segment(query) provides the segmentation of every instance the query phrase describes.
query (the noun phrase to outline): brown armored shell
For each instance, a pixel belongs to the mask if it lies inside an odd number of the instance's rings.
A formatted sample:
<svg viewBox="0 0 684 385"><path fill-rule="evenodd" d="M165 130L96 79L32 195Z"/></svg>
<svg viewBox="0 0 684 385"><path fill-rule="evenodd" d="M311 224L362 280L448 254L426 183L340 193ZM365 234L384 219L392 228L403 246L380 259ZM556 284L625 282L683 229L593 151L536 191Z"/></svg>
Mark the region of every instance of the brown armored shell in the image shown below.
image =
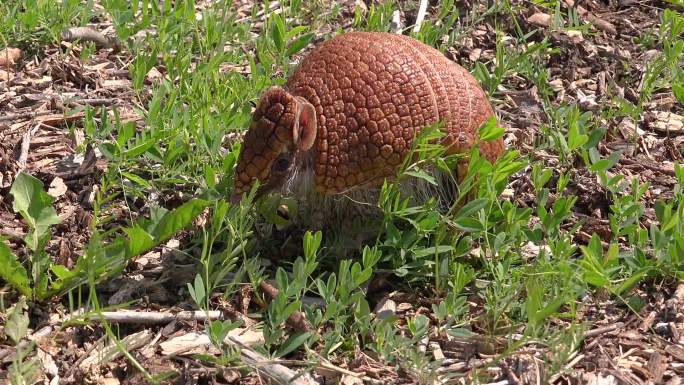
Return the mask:
<svg viewBox="0 0 684 385"><path fill-rule="evenodd" d="M448 133L446 140L454 151L465 151L473 145L478 129L494 112L477 82L464 68L446 58L441 52L412 38L397 34L369 32L349 32L322 43L304 59L278 95L282 98L301 96L313 105L317 121L317 132L314 144L308 154L314 172L315 190L327 194L340 193L356 187L377 183L394 174L409 150L415 131L443 119ZM245 149L245 159L254 159L238 167L238 188L243 189L256 174L270 172L265 164L275 159L278 146L275 141L285 143L293 137L289 132L277 132L283 124L267 124L276 135L264 132L247 134L262 136L262 149ZM503 140L481 143L481 151L488 160L495 161L504 149ZM258 111L254 119L292 119L291 111L285 111L282 103L277 111ZM267 152L269 145L273 151L263 159L255 154Z"/></svg>

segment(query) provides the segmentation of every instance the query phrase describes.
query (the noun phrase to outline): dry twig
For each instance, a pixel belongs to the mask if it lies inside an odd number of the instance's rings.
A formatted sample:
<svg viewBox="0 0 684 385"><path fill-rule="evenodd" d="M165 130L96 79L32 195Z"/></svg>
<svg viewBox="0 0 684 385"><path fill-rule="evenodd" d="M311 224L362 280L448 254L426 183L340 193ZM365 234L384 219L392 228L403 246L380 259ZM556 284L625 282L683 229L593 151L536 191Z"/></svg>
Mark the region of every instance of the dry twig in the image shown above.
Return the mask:
<svg viewBox="0 0 684 385"><path fill-rule="evenodd" d="M62 40L70 42L78 40L95 43L97 48L102 48L106 49L113 48L115 52L120 51L121 47L119 40L115 37L106 36L99 32L89 27L74 27L62 32L61 36Z"/></svg>
<svg viewBox="0 0 684 385"><path fill-rule="evenodd" d="M419 32L421 28L422 24L423 21L426 15L428 2L427 0L421 0L420 5L414 26L413 28L413 32Z"/></svg>

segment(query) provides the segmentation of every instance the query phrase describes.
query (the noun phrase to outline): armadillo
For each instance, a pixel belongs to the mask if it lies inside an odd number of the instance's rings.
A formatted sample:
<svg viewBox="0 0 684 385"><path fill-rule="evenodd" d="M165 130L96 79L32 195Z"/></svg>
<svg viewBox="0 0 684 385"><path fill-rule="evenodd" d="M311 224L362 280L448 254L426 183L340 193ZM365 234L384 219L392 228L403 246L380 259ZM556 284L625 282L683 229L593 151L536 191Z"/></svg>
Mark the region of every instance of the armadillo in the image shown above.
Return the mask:
<svg viewBox="0 0 684 385"><path fill-rule="evenodd" d="M467 70L449 59L436 49L408 36L381 32L347 32L321 43L305 56L283 86L273 86L262 93L243 141L236 167L232 200L236 202L259 180L258 195L275 190L283 190L287 186L325 196L330 196L376 187L386 179L393 177L409 151L416 133L423 128L440 121L446 133L442 140L451 153L467 151L476 139L478 128L493 115L493 110L478 82ZM503 139L479 143L482 156L493 163L504 151Z"/></svg>

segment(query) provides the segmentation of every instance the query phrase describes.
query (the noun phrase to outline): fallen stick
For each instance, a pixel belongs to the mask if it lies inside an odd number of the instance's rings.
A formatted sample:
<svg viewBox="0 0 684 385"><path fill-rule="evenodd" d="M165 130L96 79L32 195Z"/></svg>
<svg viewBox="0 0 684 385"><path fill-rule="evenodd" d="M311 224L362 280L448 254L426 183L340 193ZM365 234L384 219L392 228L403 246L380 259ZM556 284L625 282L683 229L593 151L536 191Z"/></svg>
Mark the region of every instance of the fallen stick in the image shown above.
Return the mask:
<svg viewBox="0 0 684 385"><path fill-rule="evenodd" d="M52 111L42 111L40 112L25 112L0 116L0 122L11 121L16 120L31 119L40 116L48 115L52 114Z"/></svg>
<svg viewBox="0 0 684 385"><path fill-rule="evenodd" d="M426 15L427 8L428 2L427 0L421 0L420 5L416 19L413 29L413 32L419 32L421 28L422 24L423 21Z"/></svg>
<svg viewBox="0 0 684 385"><path fill-rule="evenodd" d="M230 341L234 344L239 347L242 360L245 364L253 368L261 376L262 373L272 380L279 384L298 385L309 385L318 384L315 380L305 373L296 372L278 363L265 357L257 352L252 350L233 337L229 337Z"/></svg>
<svg viewBox="0 0 684 385"><path fill-rule="evenodd" d="M61 34L62 40L69 42L79 40L87 42L94 42L97 48L106 48L104 49L114 48L115 51L119 51L121 47L119 40L114 37L109 37L89 27L74 27L64 31Z"/></svg>
<svg viewBox="0 0 684 385"><path fill-rule="evenodd" d="M554 383L562 376L564 371L568 371L574 367L579 361L585 357L584 353L580 355L578 355L567 364L563 367L563 371L561 371L551 376L550 380L549 378L549 384Z"/></svg>
<svg viewBox="0 0 684 385"><path fill-rule="evenodd" d="M621 328L625 325L624 324L623 322L618 322L616 323L590 330L586 332L584 337L587 338L595 337L599 335L604 334Z"/></svg>
<svg viewBox="0 0 684 385"><path fill-rule="evenodd" d="M118 311L107 311L99 313L94 313L92 317L85 317L92 321L99 321L103 319L108 322L112 323L143 324L147 325L168 323L175 320L180 321L194 321L203 322L209 320L221 320L224 318L222 312L218 311L181 311L177 313L163 312L142 312L127 310L122 310ZM75 311L71 314L78 317L82 315Z"/></svg>
<svg viewBox="0 0 684 385"><path fill-rule="evenodd" d="M23 135L22 141L20 149L20 154L18 158L17 163L19 167L19 171L23 171L26 166L26 162L28 157L28 153L32 136L36 133L41 124L39 123L29 130Z"/></svg>
<svg viewBox="0 0 684 385"><path fill-rule="evenodd" d="M84 105L97 106L110 105L115 104L120 100L115 98L89 98L85 99L76 99L69 101L68 106L71 107L76 107Z"/></svg>

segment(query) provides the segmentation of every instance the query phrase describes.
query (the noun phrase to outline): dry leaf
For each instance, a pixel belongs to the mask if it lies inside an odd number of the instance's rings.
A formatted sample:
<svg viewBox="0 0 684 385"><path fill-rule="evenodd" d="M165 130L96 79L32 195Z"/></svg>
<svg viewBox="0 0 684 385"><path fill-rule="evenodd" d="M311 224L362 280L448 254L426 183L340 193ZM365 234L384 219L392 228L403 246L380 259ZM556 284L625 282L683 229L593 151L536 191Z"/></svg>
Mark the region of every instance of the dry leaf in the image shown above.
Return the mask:
<svg viewBox="0 0 684 385"><path fill-rule="evenodd" d="M571 42L575 44L577 44L583 41L584 41L583 35L581 31L575 30L567 30L562 32L569 37Z"/></svg>
<svg viewBox="0 0 684 385"><path fill-rule="evenodd" d="M412 304L404 302L397 305L396 310L396 312L400 313L404 313L413 309L414 308Z"/></svg>
<svg viewBox="0 0 684 385"><path fill-rule="evenodd" d="M548 82L548 83L553 91L558 92L563 91L564 89L563 81L562 80L557 78L553 80Z"/></svg>
<svg viewBox="0 0 684 385"><path fill-rule="evenodd" d="M478 48L473 48L469 54L469 59L473 62L479 60L482 54L482 49Z"/></svg>
<svg viewBox="0 0 684 385"><path fill-rule="evenodd" d="M665 351L669 354L673 356L675 359L681 362L684 362L684 348L679 345L669 345L665 347Z"/></svg>
<svg viewBox="0 0 684 385"><path fill-rule="evenodd" d="M58 177L55 177L52 181L50 185L48 190L48 194L55 198L57 198L65 194L68 189L64 182L62 178Z"/></svg>
<svg viewBox="0 0 684 385"><path fill-rule="evenodd" d="M590 13L587 16L587 20L592 24L598 29L602 31L613 35L617 34L616 28L613 24L598 17Z"/></svg>
<svg viewBox="0 0 684 385"><path fill-rule="evenodd" d="M438 361L444 360L446 358L438 342L430 342L430 346L432 350L434 359Z"/></svg>
<svg viewBox="0 0 684 385"><path fill-rule="evenodd" d="M150 82L153 82L162 78L163 76L161 72L155 67L152 67L148 72L146 75L146 80Z"/></svg>
<svg viewBox="0 0 684 385"><path fill-rule="evenodd" d="M22 51L18 48L10 48L12 47L0 50L0 66L7 67L14 66L15 62L21 58Z"/></svg>
<svg viewBox="0 0 684 385"><path fill-rule="evenodd" d="M545 13L536 13L527 18L527 21L531 24L542 27L549 27L551 24L552 16Z"/></svg>

